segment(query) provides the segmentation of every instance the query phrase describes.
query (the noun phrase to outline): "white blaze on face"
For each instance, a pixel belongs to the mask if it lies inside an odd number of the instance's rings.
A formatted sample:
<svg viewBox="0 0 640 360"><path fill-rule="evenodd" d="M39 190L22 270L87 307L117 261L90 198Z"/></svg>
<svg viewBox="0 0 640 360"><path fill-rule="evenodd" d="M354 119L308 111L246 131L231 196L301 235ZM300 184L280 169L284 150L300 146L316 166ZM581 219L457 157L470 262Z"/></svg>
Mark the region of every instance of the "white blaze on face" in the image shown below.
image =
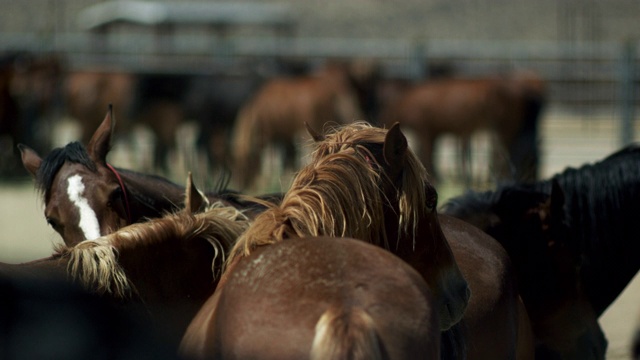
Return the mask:
<svg viewBox="0 0 640 360"><path fill-rule="evenodd" d="M82 196L85 189L81 175L74 175L68 179L68 184L67 193L70 199L78 209L80 216L79 228L83 231L86 240L92 240L101 236L100 231L99 223L96 215L92 208L89 205L87 199Z"/></svg>

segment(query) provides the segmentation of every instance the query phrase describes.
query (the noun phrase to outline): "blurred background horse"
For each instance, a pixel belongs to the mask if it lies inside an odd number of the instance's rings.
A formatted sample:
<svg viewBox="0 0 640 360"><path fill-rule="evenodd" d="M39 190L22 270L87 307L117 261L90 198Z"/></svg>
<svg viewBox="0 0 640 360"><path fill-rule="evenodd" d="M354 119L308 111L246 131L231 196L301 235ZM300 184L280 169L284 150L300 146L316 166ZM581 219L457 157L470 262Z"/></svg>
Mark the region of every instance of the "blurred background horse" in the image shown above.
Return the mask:
<svg viewBox="0 0 640 360"><path fill-rule="evenodd" d="M279 151L282 162L280 173L295 170L301 163L301 144L308 140L304 122L316 129L323 129L326 124L336 125L349 123L358 120L362 120L362 111L346 63L327 63L312 74L304 76L277 78L265 83L254 95L239 112L233 131L233 156L234 168L233 175L240 189L255 191L256 182L265 172L264 158L270 152Z"/></svg>
<svg viewBox="0 0 640 360"><path fill-rule="evenodd" d="M424 81L409 87L394 101L384 109L380 120L381 124L388 126L397 121L413 133L417 141L417 151L433 180L442 179L436 167L434 153L442 136L447 134L454 135L458 140L459 148L459 167L463 180L467 186L471 185L472 176L471 157L471 137L481 131L489 131L492 141L491 172L495 181L508 180L533 181L539 177L539 141L538 122L545 99L544 83L538 75L529 73L515 73L507 75L482 78L443 77Z"/></svg>

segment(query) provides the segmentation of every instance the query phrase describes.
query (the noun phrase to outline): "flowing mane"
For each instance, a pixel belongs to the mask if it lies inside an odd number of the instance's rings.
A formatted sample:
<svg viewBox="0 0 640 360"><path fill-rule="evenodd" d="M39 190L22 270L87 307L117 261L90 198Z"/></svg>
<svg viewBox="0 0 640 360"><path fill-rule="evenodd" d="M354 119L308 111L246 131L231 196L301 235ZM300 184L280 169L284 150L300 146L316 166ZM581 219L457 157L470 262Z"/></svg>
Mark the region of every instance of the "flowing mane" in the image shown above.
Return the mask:
<svg viewBox="0 0 640 360"><path fill-rule="evenodd" d="M415 230L416 223L425 204L425 186L426 172L412 153L403 165L401 188L395 189L397 198L388 198L380 186L387 175L382 171L383 165L379 163L375 154L381 154L386 131L363 123L358 123L338 128L321 142L312 156L312 162L298 172L289 191L285 195L280 205L266 204L269 208L257 217L249 229L242 235L234 246L227 260L228 265L237 257L248 256L256 247L270 244L294 237L324 236L357 238L390 249L389 239L386 238L384 209L395 201L399 203L399 238L401 232L408 233Z"/></svg>
<svg viewBox="0 0 640 360"><path fill-rule="evenodd" d="M118 262L118 255L128 251L139 251L142 256L149 256L148 248L154 246L187 244L194 239L199 238L207 240L215 250L215 255L212 261L212 271L216 277L225 259L225 253L248 226L247 218L239 211L232 207L225 207L218 203L203 213L193 215L182 211L143 223L133 224L109 235L93 240L86 240L71 248L63 247L57 250L56 256L69 256L68 274L84 286L100 294L107 293L119 298L129 298L135 289L128 279L125 271Z"/></svg>

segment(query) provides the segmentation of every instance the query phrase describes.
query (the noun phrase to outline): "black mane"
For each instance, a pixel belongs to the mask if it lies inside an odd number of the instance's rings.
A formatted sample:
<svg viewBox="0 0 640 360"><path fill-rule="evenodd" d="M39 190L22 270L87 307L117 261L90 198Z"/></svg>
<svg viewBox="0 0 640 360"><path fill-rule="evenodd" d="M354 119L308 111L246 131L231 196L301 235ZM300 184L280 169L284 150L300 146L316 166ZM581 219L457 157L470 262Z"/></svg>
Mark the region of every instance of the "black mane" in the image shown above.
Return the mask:
<svg viewBox="0 0 640 360"><path fill-rule="evenodd" d="M584 289L598 315L602 313L620 293L640 268L640 242L637 238L637 227L640 223L640 145L634 144L621 149L600 161L575 168L568 168L549 179L525 185L515 184L502 186L495 191L480 193L469 192L451 200L443 206L443 212L458 217L477 220L490 216L499 217L502 222L514 222L510 228L518 230L518 215L527 209L527 196L531 199L528 204L532 204L537 200L544 200L543 196L551 197L554 182L561 191L564 203L562 213L553 217L561 217L563 235L557 238L576 256ZM513 233L509 235L505 233L506 238L524 235ZM524 249L528 244L519 244Z"/></svg>
<svg viewBox="0 0 640 360"><path fill-rule="evenodd" d="M35 186L38 191L44 195L46 200L49 196L49 191L53 183L55 176L66 161L80 164L94 172L98 170L95 164L91 159L85 147L79 142L71 142L64 147L56 148L51 151L43 160L39 168L35 177Z"/></svg>

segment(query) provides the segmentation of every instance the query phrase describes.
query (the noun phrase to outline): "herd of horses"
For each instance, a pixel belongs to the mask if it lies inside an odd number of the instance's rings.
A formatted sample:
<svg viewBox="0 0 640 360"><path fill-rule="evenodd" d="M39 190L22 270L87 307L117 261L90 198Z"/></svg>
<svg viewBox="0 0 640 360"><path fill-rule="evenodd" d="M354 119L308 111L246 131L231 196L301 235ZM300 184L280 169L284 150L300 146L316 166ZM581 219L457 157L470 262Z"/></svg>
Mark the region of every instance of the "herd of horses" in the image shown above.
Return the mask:
<svg viewBox="0 0 640 360"><path fill-rule="evenodd" d="M17 143L33 144L42 153L52 150L51 130L56 118L67 117L78 121L81 142L87 144L108 105L113 104L118 120L118 141L132 143L131 154L140 149L131 130L138 125L152 130L154 142L144 149L153 153L153 163L137 168L171 177L170 155L178 153L176 135L180 127L191 120L197 127L196 139L189 166L209 166L215 174L228 169L233 175L234 187L254 194L265 186L259 180L271 171L264 163L264 157L275 152L281 156L283 171L294 171L304 163L301 153L308 138L303 125L304 121L319 130L328 123L333 125L365 120L377 126L388 127L398 120L403 124L403 129L417 139L416 150L434 183L442 177L436 168L434 154L443 135L454 135L460 142L460 171L467 185L472 179L470 162L471 138L480 131L488 131L493 138L491 172L494 180L536 180L539 172L538 121L546 100L545 84L537 74L523 71L490 76L469 78L449 75L421 80L388 77L380 63L366 60L330 60L301 67L293 60L282 60L262 71L215 71L197 76L156 72L134 73L126 70L93 68L70 68L60 55L6 54L0 69L0 137L13 150L3 153L15 155L8 158L19 165L19 155L14 151ZM35 129L45 129L37 140L31 137Z"/></svg>
<svg viewBox="0 0 640 360"><path fill-rule="evenodd" d="M452 359L605 359L607 341L597 320L639 270L638 245L633 238L638 199L640 146L629 146L596 163L567 169L549 179L501 186L492 191L467 193L438 205L438 195L420 158L412 151L398 122L387 128L359 122L318 130L308 123L303 125L312 140L309 162L298 169L287 192L252 196L223 188L207 194L197 189L190 176L182 187L161 177L114 167L106 161L116 131L111 110L85 145L74 141L41 157L36 150L20 145L21 159L43 197L45 218L64 240L51 257L22 264L0 264L0 278L10 290L2 301L14 306L3 307L7 349L17 356L57 352L68 358L85 358L88 346L109 346L114 357L195 358L290 358L401 359L418 357ZM49 318L62 304L78 301L77 312L60 324ZM46 339L40 348L24 342L25 327ZM83 337L59 340L57 327L87 333ZM32 304L14 313L19 304ZM145 335L130 335L134 328Z"/></svg>
<svg viewBox="0 0 640 360"><path fill-rule="evenodd" d="M535 74L523 73L475 79L445 78L419 83L383 80L375 68L330 62L313 73L274 79L207 78L197 85L197 96L176 91L186 86L184 77L165 75L144 77L96 72L73 73L66 79L68 110L84 123L81 140L48 151L29 147L30 138L18 137L21 164L33 178L44 203L44 218L63 240L51 257L21 264L0 264L0 285L4 288L0 343L15 357L36 356L49 352L67 358L87 358L88 349L101 349L117 358L225 358L404 359L408 358L477 359L604 359L608 342L597 320L640 269L639 244L633 240L640 197L640 147L631 145L596 163L568 169L548 179L539 180L538 120L545 102L544 82ZM239 192L224 185L210 192L199 191L189 176L185 187L156 175L115 167L106 160L115 139L126 136L131 123L115 126L115 118L130 119L133 114L157 129L159 167L175 139L176 128L188 116L200 116L200 141L211 160L230 170ZM495 190L467 193L439 205L436 187L442 179L434 164L434 150L440 135L453 134L459 136L462 174L470 181L470 138L483 129L495 135L492 172L501 183ZM253 194L268 148L282 148L284 166L295 172L291 185L282 193ZM15 95L15 69L8 65L0 91ZM0 121L19 116L20 103L0 107ZM209 104L210 111L189 113L188 103ZM33 346L25 336L26 330L42 338L41 346ZM405 134L410 131L420 142L414 153ZM300 161L301 143L309 149L306 161ZM68 305L78 302L75 313Z"/></svg>

